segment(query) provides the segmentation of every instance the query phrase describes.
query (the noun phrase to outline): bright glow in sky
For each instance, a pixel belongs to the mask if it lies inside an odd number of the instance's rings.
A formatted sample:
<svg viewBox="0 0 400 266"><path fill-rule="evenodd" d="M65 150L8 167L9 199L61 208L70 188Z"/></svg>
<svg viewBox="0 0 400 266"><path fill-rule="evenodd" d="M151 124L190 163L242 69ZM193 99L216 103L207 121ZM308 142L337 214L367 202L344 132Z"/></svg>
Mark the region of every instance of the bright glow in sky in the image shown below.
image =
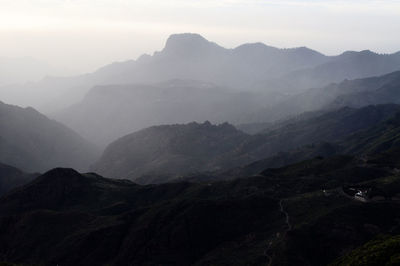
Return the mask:
<svg viewBox="0 0 400 266"><path fill-rule="evenodd" d="M337 54L347 50L358 50L369 49L377 52L388 53L400 50L400 0L238 0L49 0L0 0L0 56L18 57L30 56L58 66L63 66L81 72L90 71L114 61L133 59L144 53L151 53L162 48L167 37L172 33L191 32L199 33L208 39L228 48L232 48L246 42L255 42L260 41L272 46L283 47L307 46L327 54Z"/></svg>

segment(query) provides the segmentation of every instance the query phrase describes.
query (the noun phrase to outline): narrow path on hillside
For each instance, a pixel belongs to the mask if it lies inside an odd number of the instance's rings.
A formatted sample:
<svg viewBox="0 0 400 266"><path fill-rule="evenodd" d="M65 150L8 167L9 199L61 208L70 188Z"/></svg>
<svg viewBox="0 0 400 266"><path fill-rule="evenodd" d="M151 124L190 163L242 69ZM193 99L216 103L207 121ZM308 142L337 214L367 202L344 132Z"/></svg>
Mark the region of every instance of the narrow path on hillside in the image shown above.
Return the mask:
<svg viewBox="0 0 400 266"><path fill-rule="evenodd" d="M264 252L264 256L266 256L268 260L268 262L267 266L270 266L272 263L272 256L268 254L268 253L271 248L273 241L271 241L273 240L269 241L268 245L265 251Z"/></svg>
<svg viewBox="0 0 400 266"><path fill-rule="evenodd" d="M272 265L272 257L269 253L271 249L274 240L279 239L281 236L285 236L286 233L292 229L292 225L290 223L290 218L288 212L287 213L284 209L283 202L285 200L281 199L279 202L279 204L280 212L284 214L285 218L285 222L287 226L287 228L282 235L278 232L276 235L275 239L269 241L267 247L264 252L264 254L268 259L268 266Z"/></svg>
<svg viewBox="0 0 400 266"><path fill-rule="evenodd" d="M290 223L290 218L288 213L284 210L283 204L283 200L282 198L279 202L280 207L280 211L285 215L285 221L288 227L288 228L285 233L288 231L290 231L292 229L292 225Z"/></svg>

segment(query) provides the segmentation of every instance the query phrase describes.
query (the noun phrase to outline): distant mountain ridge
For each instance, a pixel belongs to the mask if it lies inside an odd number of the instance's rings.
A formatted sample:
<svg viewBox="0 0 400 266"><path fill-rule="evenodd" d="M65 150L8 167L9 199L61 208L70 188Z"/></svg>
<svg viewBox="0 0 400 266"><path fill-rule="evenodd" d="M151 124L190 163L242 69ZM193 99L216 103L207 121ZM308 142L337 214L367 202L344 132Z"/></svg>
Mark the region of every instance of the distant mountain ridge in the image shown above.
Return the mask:
<svg viewBox="0 0 400 266"><path fill-rule="evenodd" d="M222 86L241 88L246 88L255 81L264 79L268 77L275 77L295 69L314 66L325 61L325 56L307 48L279 49L259 43L242 45L232 49L227 49L207 40L198 34L174 34L169 37L163 50L143 60L133 60L110 65L100 69L98 72L101 76L118 77L120 83L126 83L139 82L143 83L154 82L160 82L171 79L191 79L215 83ZM122 76L129 73L129 76Z"/></svg>
<svg viewBox="0 0 400 266"><path fill-rule="evenodd" d="M50 111L59 110L76 102L92 87L98 85L141 83L147 84L162 82L173 79L188 79L214 83L219 86L232 87L243 91L260 90L265 92L298 93L312 87L318 87L346 79L352 79L380 75L395 71L400 69L400 54L381 55L370 52L347 52L338 56L327 56L305 47L286 49L280 49L259 43L241 45L233 49L227 49L205 39L201 35L184 33L171 35L166 42L164 49L151 55L144 55L135 60L113 63L103 67L93 73L67 78L47 78L40 82L20 86L4 87L3 90L11 92L25 92L24 98L11 98L6 100L21 105L29 104ZM47 96L40 97L33 92Z"/></svg>
<svg viewBox="0 0 400 266"><path fill-rule="evenodd" d="M99 146L104 146L119 137L137 130L154 125L180 123L209 120L214 123L229 122L235 124L245 122L270 122L287 119L305 112L316 111L327 111L339 109L348 106L354 108L358 108L370 105L400 103L400 70L386 75L361 79L349 80L319 88L310 89L300 94L286 96L279 94L252 92L238 92L232 91L225 87L220 87L214 84L191 80L176 80L150 85L112 85L93 88L81 102L57 114L55 118L72 128L85 137L94 140ZM105 129L102 125L113 125Z"/></svg>
<svg viewBox="0 0 400 266"><path fill-rule="evenodd" d="M271 80L270 85L274 85L284 90L294 93L298 93L310 88L316 88L325 86L331 83L339 83L346 79L350 80L383 75L400 70L399 66L400 58L400 51L392 54L378 54L368 50L358 52L352 51L348 51L336 56L330 57L330 59L326 62L314 67L294 71L275 80ZM268 86L268 82L263 85Z"/></svg>
<svg viewBox="0 0 400 266"><path fill-rule="evenodd" d="M299 94L291 96L276 104L268 107L256 114L252 114L249 119L261 120L262 122L279 120L305 112L320 110L332 110L348 106L348 107L359 108L364 106L380 104L396 104L400 103L400 71L396 71L382 76L376 76L362 79L346 80L340 83L335 83L324 87L311 89Z"/></svg>
<svg viewBox="0 0 400 266"><path fill-rule="evenodd" d="M182 123L188 123L193 121L202 122L206 120L216 123L239 120L249 113L254 112L263 106L265 99L272 101L274 97L265 95L261 95L250 92L237 92L209 83L192 80L172 80L165 82L151 85L141 84L98 86L90 90L82 101L61 112L53 117L59 121L76 130L79 134L103 147L120 137L141 129L156 125ZM275 99L281 97L276 95Z"/></svg>

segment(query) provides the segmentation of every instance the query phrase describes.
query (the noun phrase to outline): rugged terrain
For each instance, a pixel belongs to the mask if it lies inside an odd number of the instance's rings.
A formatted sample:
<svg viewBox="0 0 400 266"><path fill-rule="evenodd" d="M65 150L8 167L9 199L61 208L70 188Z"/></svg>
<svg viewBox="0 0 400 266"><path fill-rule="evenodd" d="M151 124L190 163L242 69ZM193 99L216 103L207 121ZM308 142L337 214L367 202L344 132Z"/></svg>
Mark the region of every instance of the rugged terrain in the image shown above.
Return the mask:
<svg viewBox="0 0 400 266"><path fill-rule="evenodd" d="M214 125L208 122L202 124L194 123L183 125L169 125L153 127L136 132L119 139L108 146L99 160L92 166L92 170L105 176L117 178L122 177L128 178L144 184L165 182L183 175L196 174L203 172L218 172L218 175L232 168L250 164L260 160L264 160L263 167L277 167L319 155L325 156L337 153L340 149L331 148L327 145L312 149L311 153L306 152L307 148L296 151L306 145L314 144L318 145L322 142L334 143L347 137L352 134L370 128L390 118L400 110L398 105L378 105L355 109L346 107L332 112L307 114L271 125L267 129L256 135L248 135L228 124ZM260 172L262 168L249 167ZM251 171L246 174L255 174L258 172Z"/></svg>

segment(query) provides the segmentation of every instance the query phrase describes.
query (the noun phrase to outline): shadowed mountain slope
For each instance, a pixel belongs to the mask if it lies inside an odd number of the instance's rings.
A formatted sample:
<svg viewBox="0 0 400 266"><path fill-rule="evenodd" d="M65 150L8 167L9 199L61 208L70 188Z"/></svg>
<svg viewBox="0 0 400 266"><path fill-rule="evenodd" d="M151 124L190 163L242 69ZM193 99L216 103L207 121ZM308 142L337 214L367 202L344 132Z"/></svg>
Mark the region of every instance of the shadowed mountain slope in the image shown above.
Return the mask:
<svg viewBox="0 0 400 266"><path fill-rule="evenodd" d="M244 176L257 175L262 169L279 167L316 157L328 157L339 154L349 154L362 156L364 161L378 162L381 165L386 165L392 168L400 167L400 157L399 153L400 147L400 114L397 112L382 117L390 117L379 122L376 120L376 124L363 130L350 134L343 138L330 143L326 142L318 142L317 140L312 144L304 146L285 152L281 152L273 156L253 162L249 164L209 175L207 179L229 179ZM359 110L367 109L366 114L375 114L379 106L373 107L370 106ZM201 180L202 176L193 176L188 180ZM385 105L383 109L393 107L396 105ZM360 121L363 119L368 119L368 117L359 117Z"/></svg>
<svg viewBox="0 0 400 266"><path fill-rule="evenodd" d="M279 123L271 127L262 134L251 136L239 131L227 124L216 126L206 123L202 124L192 123L185 125L164 126L152 127L123 137L108 146L99 160L93 165L92 169L100 174L111 177L123 177L132 179L142 183L164 182L183 175L194 174L206 171L220 173L231 168L251 163L255 161L273 156L273 158L267 159L268 167L281 166L287 161L307 159L306 155L330 155L331 149L322 148L317 152L313 149L308 152L295 152L290 156L281 156L276 153L290 151L308 144L323 142L333 142L344 138L351 134L371 127L391 117L400 110L398 105L380 105L378 106L369 106L361 109L343 108L339 110L320 114L307 115Z"/></svg>
<svg viewBox="0 0 400 266"><path fill-rule="evenodd" d="M83 170L96 158L97 150L92 144L85 140L72 130L57 122L49 119L32 108L22 108L15 106L5 104L0 102L0 161L7 164L13 165L22 170L30 172L39 172L48 170L57 166L68 166Z"/></svg>
<svg viewBox="0 0 400 266"><path fill-rule="evenodd" d="M185 174L192 172L205 171L224 167L224 164L230 164L236 159L232 157L230 162L224 160L220 160L226 153L227 157L242 142L250 136L237 130L232 125L226 124L222 124L217 126L207 122L200 124L194 122L184 125L171 125L151 127L128 135L119 139L108 146L99 161L95 163L92 169L97 172L110 177L124 177L133 179L142 175L151 174L155 176L158 174L170 174L173 176Z"/></svg>
<svg viewBox="0 0 400 266"><path fill-rule="evenodd" d="M0 196L6 193L15 188L23 185L31 181L40 174L31 174L25 173L14 167L0 163Z"/></svg>

